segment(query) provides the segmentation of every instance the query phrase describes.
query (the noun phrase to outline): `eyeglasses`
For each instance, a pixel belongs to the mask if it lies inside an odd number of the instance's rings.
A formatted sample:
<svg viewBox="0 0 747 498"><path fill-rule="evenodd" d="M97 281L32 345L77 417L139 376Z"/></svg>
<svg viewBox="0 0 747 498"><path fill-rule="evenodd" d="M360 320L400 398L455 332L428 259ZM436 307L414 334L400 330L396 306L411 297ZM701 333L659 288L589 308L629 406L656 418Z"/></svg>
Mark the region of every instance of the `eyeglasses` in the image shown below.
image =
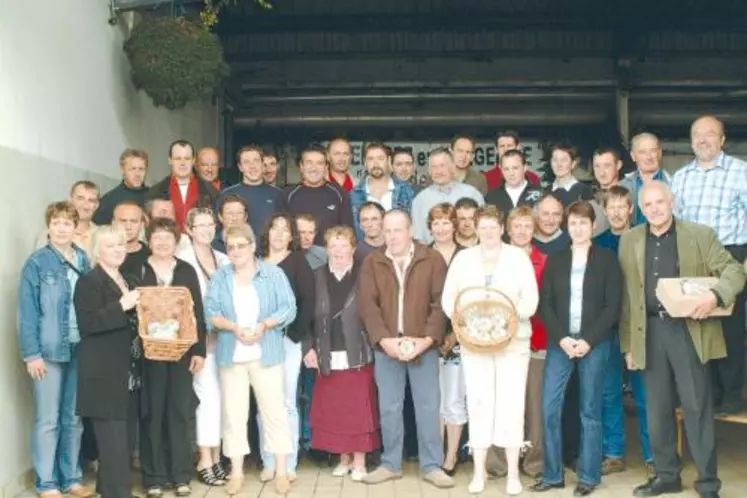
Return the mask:
<svg viewBox="0 0 747 498"><path fill-rule="evenodd" d="M254 242L246 242L242 243L232 244L226 246L227 251L229 252L237 250L242 250L246 249L251 246Z"/></svg>
<svg viewBox="0 0 747 498"><path fill-rule="evenodd" d="M206 223L202 224L196 224L192 226L192 229L200 229L213 228L216 226L215 223Z"/></svg>

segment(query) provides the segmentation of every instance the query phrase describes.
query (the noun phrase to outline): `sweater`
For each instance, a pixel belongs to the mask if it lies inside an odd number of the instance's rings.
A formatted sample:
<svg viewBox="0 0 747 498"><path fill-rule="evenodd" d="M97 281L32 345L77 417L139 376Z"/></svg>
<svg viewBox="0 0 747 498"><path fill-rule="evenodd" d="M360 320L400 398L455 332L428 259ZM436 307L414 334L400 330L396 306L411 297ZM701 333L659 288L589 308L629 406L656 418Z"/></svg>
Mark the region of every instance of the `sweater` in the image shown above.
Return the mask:
<svg viewBox="0 0 747 498"><path fill-rule="evenodd" d="M286 188L283 192L283 210L293 215L310 214L315 218L317 225L317 233L314 241L315 245L324 246L324 236L327 229L340 225L354 227L351 204L348 193L333 183L327 182L318 187L306 186L302 184Z"/></svg>
<svg viewBox="0 0 747 498"><path fill-rule="evenodd" d="M113 217L113 212L117 205L123 202L130 201L134 201L142 208L144 208L149 189L148 187L144 185L138 188L133 188L129 187L123 182L105 194L100 200L99 206L93 217L93 222L97 225L104 225L111 224Z"/></svg>
<svg viewBox="0 0 747 498"><path fill-rule="evenodd" d="M282 210L282 204L283 194L282 190L274 186L264 183L257 185L249 185L241 183L236 185L226 188L221 192L216 205L216 212L220 212L224 200L226 196L231 195L237 196L243 199L248 210L248 215L249 223L257 236L263 232L266 224L272 214Z"/></svg>

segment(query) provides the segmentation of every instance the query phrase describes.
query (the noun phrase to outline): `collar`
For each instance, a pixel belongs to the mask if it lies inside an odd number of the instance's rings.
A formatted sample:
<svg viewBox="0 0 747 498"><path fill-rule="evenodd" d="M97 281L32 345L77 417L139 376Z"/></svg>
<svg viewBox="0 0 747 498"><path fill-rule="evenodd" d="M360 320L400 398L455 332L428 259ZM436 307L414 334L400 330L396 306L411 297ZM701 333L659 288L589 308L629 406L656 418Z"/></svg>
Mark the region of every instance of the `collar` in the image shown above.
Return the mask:
<svg viewBox="0 0 747 498"><path fill-rule="evenodd" d="M527 187L528 183L528 182L525 178L523 183L518 187L511 187L506 183L504 183L504 187L507 192L521 192Z"/></svg>
<svg viewBox="0 0 747 498"><path fill-rule="evenodd" d="M563 230L559 228L554 234L548 237L545 236L539 233L535 234L534 239L539 242L541 243L545 243L546 244L555 240L562 236L563 232Z"/></svg>
<svg viewBox="0 0 747 498"><path fill-rule="evenodd" d="M660 167L652 177L652 180L658 181L662 181L664 178L664 172L662 168ZM638 186L641 186L643 182L642 177L639 170L635 170L635 179Z"/></svg>
<svg viewBox="0 0 747 498"><path fill-rule="evenodd" d="M140 187L132 188L134 187L129 187L123 180L121 183L121 187L126 190L128 191L135 192L143 192L149 190L149 188L144 184Z"/></svg>
<svg viewBox="0 0 747 498"><path fill-rule="evenodd" d="M553 191L559 189L564 189L568 191L579 181L574 177L572 176L570 181L566 184L564 185L560 185L555 182L553 182L552 189Z"/></svg>
<svg viewBox="0 0 747 498"><path fill-rule="evenodd" d="M646 236L656 238L664 238L676 234L676 221L673 217L671 226L662 234L658 236L652 233L650 227L650 225L647 221L645 225L646 227Z"/></svg>
<svg viewBox="0 0 747 498"><path fill-rule="evenodd" d="M348 173L346 173L343 183L341 185L337 184L348 192L353 189L354 186L351 175ZM327 176L327 181L333 183L338 183L334 178L330 172Z"/></svg>
<svg viewBox="0 0 747 498"><path fill-rule="evenodd" d="M447 195L451 193L454 189L456 187L457 183L456 181L452 180L451 182L443 186L438 185L434 183L430 186L436 191Z"/></svg>
<svg viewBox="0 0 747 498"><path fill-rule="evenodd" d="M726 169L726 155L722 150L713 163L713 167L707 169L710 170L719 168ZM694 161L695 166L702 169L700 165L700 161L696 158Z"/></svg>
<svg viewBox="0 0 747 498"><path fill-rule="evenodd" d="M411 245L406 257L406 261L408 262L412 260L414 256L415 248L415 242L411 240ZM388 247L387 247L385 251L385 256L393 262L395 261L395 257L391 254Z"/></svg>
<svg viewBox="0 0 747 498"><path fill-rule="evenodd" d="M390 174L387 189L389 192L393 192L395 188L395 183L391 176ZM364 191L366 195L369 195L370 193L368 182L369 177L367 175L366 177L366 181L362 183L364 183Z"/></svg>
<svg viewBox="0 0 747 498"><path fill-rule="evenodd" d="M329 264L327 265L330 272L338 281L341 281L345 276L351 272L354 262L353 262L345 268L341 272L337 272L333 270Z"/></svg>

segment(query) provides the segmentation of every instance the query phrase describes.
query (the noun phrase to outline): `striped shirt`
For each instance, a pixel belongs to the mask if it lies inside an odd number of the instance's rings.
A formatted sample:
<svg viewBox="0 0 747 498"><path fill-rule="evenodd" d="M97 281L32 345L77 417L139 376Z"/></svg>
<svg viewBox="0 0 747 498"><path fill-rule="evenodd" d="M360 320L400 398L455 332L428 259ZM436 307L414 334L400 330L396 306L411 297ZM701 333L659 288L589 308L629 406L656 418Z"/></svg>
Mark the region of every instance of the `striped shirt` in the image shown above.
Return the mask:
<svg viewBox="0 0 747 498"><path fill-rule="evenodd" d="M714 229L723 246L747 244L747 162L726 154L722 152L718 157L713 168L707 169L700 167L697 159L686 165L676 172L672 180L671 188L675 201L674 214L676 218L706 225Z"/></svg>

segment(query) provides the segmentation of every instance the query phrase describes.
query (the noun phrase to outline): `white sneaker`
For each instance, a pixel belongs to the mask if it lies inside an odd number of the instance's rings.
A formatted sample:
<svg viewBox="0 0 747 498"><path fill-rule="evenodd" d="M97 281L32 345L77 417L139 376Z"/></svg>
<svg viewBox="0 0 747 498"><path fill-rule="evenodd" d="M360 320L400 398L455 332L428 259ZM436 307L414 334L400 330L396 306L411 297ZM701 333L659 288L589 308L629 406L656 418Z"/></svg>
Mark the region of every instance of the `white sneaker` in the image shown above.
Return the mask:
<svg viewBox="0 0 747 498"><path fill-rule="evenodd" d="M344 477L348 475L351 471L351 467L348 465L343 464L339 464L333 469L332 474L335 477Z"/></svg>
<svg viewBox="0 0 747 498"><path fill-rule="evenodd" d="M269 469L265 468L261 471L260 476L260 481L264 483L267 482L272 481L275 477L275 470L273 469Z"/></svg>
<svg viewBox="0 0 747 498"><path fill-rule="evenodd" d="M518 495L522 493L523 489L522 482L518 479L508 479L506 485L506 494L512 496Z"/></svg>
<svg viewBox="0 0 747 498"><path fill-rule="evenodd" d="M470 483L468 487L468 492L471 494L481 494L484 490L485 484L485 480L474 477Z"/></svg>
<svg viewBox="0 0 747 498"><path fill-rule="evenodd" d="M351 480L354 482L362 482L363 479L367 474L365 467L364 469L352 469L351 474Z"/></svg>

